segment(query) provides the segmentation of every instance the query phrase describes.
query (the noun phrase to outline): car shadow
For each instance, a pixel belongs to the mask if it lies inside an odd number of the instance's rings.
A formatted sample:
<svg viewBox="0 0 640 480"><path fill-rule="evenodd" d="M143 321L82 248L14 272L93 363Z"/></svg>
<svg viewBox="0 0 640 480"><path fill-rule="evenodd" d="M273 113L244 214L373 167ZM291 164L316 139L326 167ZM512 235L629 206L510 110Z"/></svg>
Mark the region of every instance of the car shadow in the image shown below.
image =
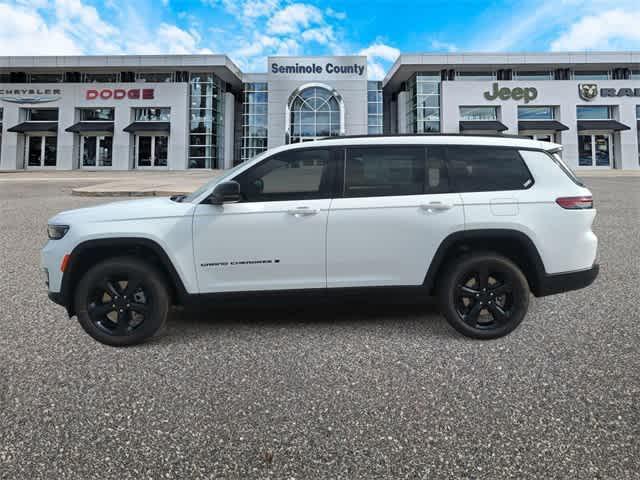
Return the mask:
<svg viewBox="0 0 640 480"><path fill-rule="evenodd" d="M353 300L355 301L296 305L246 305L214 306L195 308L174 308L168 319L165 334L153 342L169 343L187 341L204 336L224 335L239 329L269 330L275 328L303 329L307 328L320 329L334 328L347 329L373 328L386 330L391 335L394 331L411 329L420 335L440 336L448 338L460 336L449 327L433 301L426 301L398 304Z"/></svg>

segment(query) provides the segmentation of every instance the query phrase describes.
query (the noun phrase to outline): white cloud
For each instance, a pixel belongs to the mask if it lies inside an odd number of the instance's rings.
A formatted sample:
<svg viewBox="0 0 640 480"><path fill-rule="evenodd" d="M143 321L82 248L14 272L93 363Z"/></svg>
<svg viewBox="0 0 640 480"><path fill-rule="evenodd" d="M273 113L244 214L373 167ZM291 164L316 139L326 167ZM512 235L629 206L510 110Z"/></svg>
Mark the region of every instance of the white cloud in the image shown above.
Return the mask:
<svg viewBox="0 0 640 480"><path fill-rule="evenodd" d="M452 43L444 42L436 40L432 40L431 43L431 48L434 50L439 51L454 52L458 51L458 49L456 45Z"/></svg>
<svg viewBox="0 0 640 480"><path fill-rule="evenodd" d="M364 55L369 57L380 58L384 60L390 61L394 61L400 55L400 51L396 48L382 43L374 43L368 47L360 50L359 55Z"/></svg>
<svg viewBox="0 0 640 480"><path fill-rule="evenodd" d="M600 49L627 49L640 47L640 10L634 12L615 9L584 17L571 25L568 30L559 36L555 41L551 42L551 51Z"/></svg>
<svg viewBox="0 0 640 480"><path fill-rule="evenodd" d="M330 17L335 18L339 20L345 20L347 16L345 12L342 12L336 11L330 7L328 7L325 11L326 15Z"/></svg>
<svg viewBox="0 0 640 480"><path fill-rule="evenodd" d="M277 9L279 5L279 0L256 0L254 1L248 1L244 3L242 10L243 15L248 18L252 18L253 19L263 17L268 17L272 15Z"/></svg>
<svg viewBox="0 0 640 480"><path fill-rule="evenodd" d="M0 31L0 49L15 55L70 55L93 54L170 54L211 53L211 49L202 47L202 38L195 28L184 29L170 23L161 23L156 27L149 27L147 22L132 10L123 10L121 23L117 25L105 21L95 7L86 4L79 0L52 0L51 5L41 0L22 0L22 5L11 5L0 2L0 17L3 25Z"/></svg>
<svg viewBox="0 0 640 480"><path fill-rule="evenodd" d="M333 28L330 26L325 26L306 30L302 32L301 37L304 42L314 42L325 45L335 40Z"/></svg>
<svg viewBox="0 0 640 480"><path fill-rule="evenodd" d="M74 39L58 26L49 27L41 15L36 11L0 3L0 16L3 26L0 30L0 51L14 55L52 55L57 54L74 55L81 54L82 50L76 43Z"/></svg>
<svg viewBox="0 0 640 480"><path fill-rule="evenodd" d="M267 22L267 29L269 33L276 34L297 34L301 29L305 29L312 25L322 23L324 19L321 11L316 7L311 5L299 3L294 3L276 12Z"/></svg>
<svg viewBox="0 0 640 480"><path fill-rule="evenodd" d="M376 80L380 80L384 78L386 71L386 67L395 60L400 55L400 51L396 48L377 41L368 47L361 50L357 54L367 56L368 78Z"/></svg>

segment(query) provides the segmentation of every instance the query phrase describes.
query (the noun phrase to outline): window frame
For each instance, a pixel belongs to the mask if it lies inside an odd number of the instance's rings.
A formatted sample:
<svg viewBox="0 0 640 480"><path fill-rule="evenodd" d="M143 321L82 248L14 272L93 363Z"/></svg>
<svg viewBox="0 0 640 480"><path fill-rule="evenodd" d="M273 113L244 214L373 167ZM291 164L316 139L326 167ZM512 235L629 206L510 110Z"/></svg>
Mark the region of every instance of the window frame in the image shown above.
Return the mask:
<svg viewBox="0 0 640 480"><path fill-rule="evenodd" d="M529 190L535 185L536 181L526 162L520 153L521 150L540 151L545 151L540 149L505 146L473 145L447 144L445 150L445 161L447 166L447 170L449 178L449 182L451 193L456 193L460 194L467 193L490 193L504 191L516 191ZM496 150L510 150L514 151L527 173L531 182L528 186L516 189L488 190L471 190L461 189L455 176L452 172L451 163L451 148L465 148L472 149L482 148Z"/></svg>
<svg viewBox="0 0 640 480"><path fill-rule="evenodd" d="M288 194L282 194L282 198L265 198L257 200L241 199L238 203L266 203L288 201L303 201L329 199L335 198L336 193L337 163L339 160L339 147L327 147L316 146L306 148L287 150L275 153L263 159L259 162L244 170L226 181L235 181L241 184L242 177L249 176L251 172L258 168L265 163L280 155L286 155L304 151L305 152L317 150L323 150L328 152L328 163L327 165L329 178L327 191L319 191L317 196L299 196L299 192Z"/></svg>

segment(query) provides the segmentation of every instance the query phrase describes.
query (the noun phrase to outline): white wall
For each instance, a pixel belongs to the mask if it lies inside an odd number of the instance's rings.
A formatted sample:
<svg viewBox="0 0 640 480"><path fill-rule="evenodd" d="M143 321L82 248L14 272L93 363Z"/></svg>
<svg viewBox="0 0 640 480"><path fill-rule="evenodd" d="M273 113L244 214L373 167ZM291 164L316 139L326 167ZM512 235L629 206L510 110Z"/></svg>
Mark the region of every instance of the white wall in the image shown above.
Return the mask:
<svg viewBox="0 0 640 480"><path fill-rule="evenodd" d="M638 139L635 107L640 104L640 97L597 97L590 101L583 100L578 96L578 83L590 83L597 84L599 88L627 88L640 87L640 82L619 80L601 81L512 81L498 81L499 87L536 87L538 94L537 98L525 104L523 100L486 100L483 94L487 91L493 91L493 81L442 81L441 110L441 130L446 133L459 133L459 106L493 105L501 107L500 121L508 127L507 134L518 134L517 106L521 105L536 106L559 106L558 121L568 126L569 130L561 132L559 140L563 147L563 159L573 168L578 168L578 137L576 113L576 105L618 105L616 119L632 129L614 134L616 145L614 151L616 168L639 169L638 156Z"/></svg>
<svg viewBox="0 0 640 480"><path fill-rule="evenodd" d="M132 107L171 107L171 129L168 148L168 169L173 170L185 169L187 165L187 149L189 112L188 107L188 83L179 83L73 84L62 84L16 84L0 85L0 90L33 89L59 89L63 92L60 99L52 102L33 104L17 104L0 100L0 107L4 112L0 166L0 170L9 170L22 169L24 164L24 135L6 131L23 120L19 117L20 109L33 108L59 108L57 167L58 171L79 168L78 135L64 130L78 121L76 109L84 107L115 107L115 117L113 137L113 170L124 170L133 167L133 135L122 130L133 121ZM105 100L99 99L89 100L85 97L88 90L117 89L154 89L154 99L137 99Z"/></svg>

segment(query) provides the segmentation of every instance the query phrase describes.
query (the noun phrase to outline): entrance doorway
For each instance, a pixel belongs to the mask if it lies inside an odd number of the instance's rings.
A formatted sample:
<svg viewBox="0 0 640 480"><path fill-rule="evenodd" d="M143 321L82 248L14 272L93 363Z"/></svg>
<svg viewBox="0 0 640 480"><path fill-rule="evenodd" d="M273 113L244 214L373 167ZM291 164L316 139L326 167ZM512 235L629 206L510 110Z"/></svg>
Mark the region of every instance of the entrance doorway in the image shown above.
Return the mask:
<svg viewBox="0 0 640 480"><path fill-rule="evenodd" d="M168 147L168 135L154 135L146 134L146 135L136 135L136 168L167 167Z"/></svg>
<svg viewBox="0 0 640 480"><path fill-rule="evenodd" d="M25 154L27 168L36 168L55 167L57 159L57 136L53 135L28 135L26 139Z"/></svg>
<svg viewBox="0 0 640 480"><path fill-rule="evenodd" d="M588 167L611 168L613 159L613 143L611 134L597 134L582 134L578 135L579 167Z"/></svg>
<svg viewBox="0 0 640 480"><path fill-rule="evenodd" d="M110 135L84 135L79 138L81 138L80 153L81 163L81 167L85 168L106 167L112 167L112 155L113 137Z"/></svg>

